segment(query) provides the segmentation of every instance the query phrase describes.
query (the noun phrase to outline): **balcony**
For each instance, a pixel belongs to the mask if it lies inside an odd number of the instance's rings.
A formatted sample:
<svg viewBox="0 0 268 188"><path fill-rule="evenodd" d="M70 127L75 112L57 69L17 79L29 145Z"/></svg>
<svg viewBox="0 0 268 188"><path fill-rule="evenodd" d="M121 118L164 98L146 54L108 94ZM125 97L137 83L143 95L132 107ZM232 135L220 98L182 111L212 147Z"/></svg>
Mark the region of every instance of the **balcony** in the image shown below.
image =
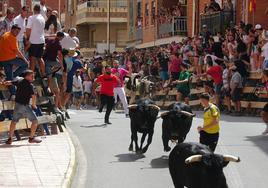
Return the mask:
<svg viewBox="0 0 268 188"><path fill-rule="evenodd" d="M137 28L136 33L136 41L142 41L143 39L143 29L141 28Z"/></svg>
<svg viewBox="0 0 268 188"><path fill-rule="evenodd" d="M99 1L91 1L80 4L77 7L76 25L82 24L91 23L93 24L96 23L105 23L108 21L107 16L107 9L108 11L107 4L107 0L103 0ZM128 9L127 0L111 0L110 7L110 22L113 23L123 23L121 22L127 23L127 15Z"/></svg>
<svg viewBox="0 0 268 188"><path fill-rule="evenodd" d="M173 17L171 23L160 23L158 29L158 38L164 38L176 36L187 36L187 17Z"/></svg>
<svg viewBox="0 0 268 188"><path fill-rule="evenodd" d="M215 35L218 32L224 32L226 28L230 27L231 26L235 23L235 16L234 18L235 13L230 11L223 11L219 12L215 12L203 14L201 14L201 26L203 25L207 25L208 29L211 33Z"/></svg>

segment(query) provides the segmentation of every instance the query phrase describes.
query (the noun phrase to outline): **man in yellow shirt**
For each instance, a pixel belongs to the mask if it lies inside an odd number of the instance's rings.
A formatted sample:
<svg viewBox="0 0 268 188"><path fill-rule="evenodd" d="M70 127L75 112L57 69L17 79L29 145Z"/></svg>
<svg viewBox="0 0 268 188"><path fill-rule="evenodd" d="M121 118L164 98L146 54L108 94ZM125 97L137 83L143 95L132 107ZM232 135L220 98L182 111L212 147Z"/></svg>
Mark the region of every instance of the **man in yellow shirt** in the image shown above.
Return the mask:
<svg viewBox="0 0 268 188"><path fill-rule="evenodd" d="M6 76L6 80L9 80L7 81L13 80L14 77L18 76L22 73L27 69L29 63L20 51L18 47L18 43L16 38L19 33L21 29L16 23L12 27L10 32L7 32L3 34L0 38L0 66L3 66L5 71ZM10 90L12 96L16 95L15 94L15 87L11 87ZM18 68L13 72L13 66L17 66Z"/></svg>
<svg viewBox="0 0 268 188"><path fill-rule="evenodd" d="M204 108L204 122L203 126L199 126L198 129L198 130L200 134L200 143L206 145L214 152L216 148L218 142L219 136L219 131L220 129L219 124L220 116L220 112L217 106L209 102L210 97L208 93L203 93L200 97L200 101L202 105Z"/></svg>

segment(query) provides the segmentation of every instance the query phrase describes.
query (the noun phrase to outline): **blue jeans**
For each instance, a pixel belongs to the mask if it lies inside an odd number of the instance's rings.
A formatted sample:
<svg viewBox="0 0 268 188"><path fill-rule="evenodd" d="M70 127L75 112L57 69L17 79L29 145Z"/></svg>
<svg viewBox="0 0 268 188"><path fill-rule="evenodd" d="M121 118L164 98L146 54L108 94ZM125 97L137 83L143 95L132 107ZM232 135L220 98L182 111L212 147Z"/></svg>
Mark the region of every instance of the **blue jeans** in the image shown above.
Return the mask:
<svg viewBox="0 0 268 188"><path fill-rule="evenodd" d="M15 59L7 61L4 61L0 63L3 65L6 76L6 80L13 80L13 78L21 75L28 67L27 63L25 63L23 59L19 58L15 58ZM11 95L15 95L15 86L10 86L9 90L10 90ZM13 67L15 65L19 67L13 72Z"/></svg>

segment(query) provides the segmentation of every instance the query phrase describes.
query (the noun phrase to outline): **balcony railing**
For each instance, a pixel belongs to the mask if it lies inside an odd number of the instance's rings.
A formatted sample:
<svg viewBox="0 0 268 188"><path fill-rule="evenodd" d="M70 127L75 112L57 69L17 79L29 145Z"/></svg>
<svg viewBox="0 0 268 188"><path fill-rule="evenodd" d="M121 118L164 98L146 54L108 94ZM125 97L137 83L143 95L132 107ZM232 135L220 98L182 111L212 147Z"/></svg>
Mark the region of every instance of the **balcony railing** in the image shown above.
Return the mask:
<svg viewBox="0 0 268 188"><path fill-rule="evenodd" d="M136 40L142 40L143 38L143 29L142 28L138 28L136 31Z"/></svg>
<svg viewBox="0 0 268 188"><path fill-rule="evenodd" d="M83 48L96 48L98 43L105 44L107 43L106 40L102 40L104 41L93 41L92 43L88 41L81 41L80 43L80 47ZM128 41L117 41L111 40L110 42L111 44L115 44L117 48L118 47L125 47L127 42Z"/></svg>
<svg viewBox="0 0 268 188"><path fill-rule="evenodd" d="M203 25L207 25L208 29L212 34L216 34L218 32L222 32L227 28L233 24L235 23L234 12L230 11L222 11L220 12L215 12L203 14L201 16L201 26Z"/></svg>
<svg viewBox="0 0 268 188"><path fill-rule="evenodd" d="M107 5L108 1L106 0L102 0L100 1L91 1L85 2L81 4L78 5L78 10L82 10L81 9L89 7L90 8L107 8L108 4ZM127 6L127 0L122 0L118 1L114 0L111 0L110 5L111 8L127 8L128 4Z"/></svg>
<svg viewBox="0 0 268 188"><path fill-rule="evenodd" d="M106 3L109 1L105 0L107 1L91 1L87 2L87 6L90 7L99 7L106 8L108 4ZM125 0L118 1L114 0L116 1L111 1L110 3L110 7L113 8L126 8L127 6L127 0L123 1Z"/></svg>
<svg viewBox="0 0 268 188"><path fill-rule="evenodd" d="M184 36L187 35L187 17L173 17L171 23L167 23L161 24L159 25L158 32L159 38L162 38L175 36L180 35Z"/></svg>

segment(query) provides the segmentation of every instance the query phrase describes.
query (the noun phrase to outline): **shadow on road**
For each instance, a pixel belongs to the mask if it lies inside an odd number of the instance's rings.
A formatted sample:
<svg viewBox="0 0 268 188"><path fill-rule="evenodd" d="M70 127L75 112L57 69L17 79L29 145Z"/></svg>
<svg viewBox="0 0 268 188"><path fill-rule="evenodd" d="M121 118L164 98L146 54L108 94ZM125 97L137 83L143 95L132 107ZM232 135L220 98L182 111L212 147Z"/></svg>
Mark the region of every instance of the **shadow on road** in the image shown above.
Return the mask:
<svg viewBox="0 0 268 188"><path fill-rule="evenodd" d="M99 125L95 125L83 126L83 125L79 127L84 128L106 128L107 126L107 124L101 124Z"/></svg>
<svg viewBox="0 0 268 188"><path fill-rule="evenodd" d="M154 159L153 158L150 164L152 168L168 168L168 156L161 156L161 157Z"/></svg>
<svg viewBox="0 0 268 188"><path fill-rule="evenodd" d="M137 162L137 160L139 160L145 158L145 156L143 155L132 153L130 153L126 154L119 154L114 156L118 158L118 162ZM143 162L144 161L140 161L138 162Z"/></svg>
<svg viewBox="0 0 268 188"><path fill-rule="evenodd" d="M248 136L246 137L247 141L251 141L252 142L258 147L262 150L268 155L268 136L259 135L257 136Z"/></svg>
<svg viewBox="0 0 268 188"><path fill-rule="evenodd" d="M249 123L258 123L262 122L261 118L259 117L254 116L253 118L253 116L249 116L246 114L241 114L243 115L239 117L228 115L226 115L222 113L221 116L220 122L221 121L236 123L246 122ZM196 117L194 118L199 119L203 119L203 112L201 111L195 111Z"/></svg>

